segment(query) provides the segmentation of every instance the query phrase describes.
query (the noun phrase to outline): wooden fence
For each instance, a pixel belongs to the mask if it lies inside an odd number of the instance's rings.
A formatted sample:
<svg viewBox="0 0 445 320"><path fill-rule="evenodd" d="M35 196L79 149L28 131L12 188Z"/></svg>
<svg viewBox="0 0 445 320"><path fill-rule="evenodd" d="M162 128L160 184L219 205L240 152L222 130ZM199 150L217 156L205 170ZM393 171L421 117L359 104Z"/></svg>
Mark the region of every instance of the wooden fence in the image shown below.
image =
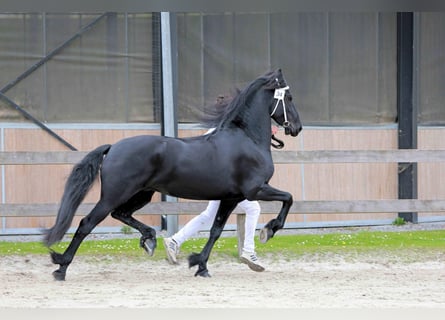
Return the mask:
<svg viewBox="0 0 445 320"><path fill-rule="evenodd" d="M404 150L362 150L342 151L338 150L324 151L273 151L273 159L275 164L331 163L379 163L397 162L402 163L425 162L443 162L445 158L445 150L428 150L406 149ZM396 199L398 200L351 200L329 201L295 201L288 214L335 213L381 213L404 212L440 212L445 211L445 200ZM88 152L65 151L61 152L0 152L0 165L11 165L74 164L81 160ZM201 201L192 201L190 202L156 202L150 203L136 213L141 214L168 215L197 214L206 208L207 202ZM58 207L58 203L44 204L5 204L0 204L0 217L31 217L52 216L56 214ZM262 213L278 213L281 207L281 202L261 202ZM77 211L77 215L87 215L95 204L82 204ZM237 215L237 228L242 237L241 226L245 218L243 212L235 211Z"/></svg>
<svg viewBox="0 0 445 320"><path fill-rule="evenodd" d="M397 150L327 150L305 151L272 151L274 163L365 163L380 162L384 163L391 162L444 162L445 158L445 150L436 150L401 149ZM81 160L87 153L79 151L53 151L51 152L0 152L0 165L14 165L69 164L74 164Z"/></svg>
<svg viewBox="0 0 445 320"><path fill-rule="evenodd" d="M380 163L397 162L403 163L422 162L443 162L445 158L445 150L428 150L407 149L403 150L358 150L342 151L338 150L324 151L272 151L274 163L278 164L283 163L299 164L306 163ZM296 201L290 210L289 214L314 213L338 213L349 212L353 213L394 212L436 212L445 211L445 200L420 200L416 199L400 200L364 200L314 201ZM0 152L0 165L43 165L74 164L81 160L88 152L68 151L56 151L52 152ZM207 202L158 202L150 203L137 212L143 214L197 214L205 208ZM19 216L51 216L57 213L58 204L0 204L0 217ZM282 205L276 202L262 202L261 206L264 213L276 213ZM81 215L87 214L92 208L93 204L82 204L77 212Z"/></svg>

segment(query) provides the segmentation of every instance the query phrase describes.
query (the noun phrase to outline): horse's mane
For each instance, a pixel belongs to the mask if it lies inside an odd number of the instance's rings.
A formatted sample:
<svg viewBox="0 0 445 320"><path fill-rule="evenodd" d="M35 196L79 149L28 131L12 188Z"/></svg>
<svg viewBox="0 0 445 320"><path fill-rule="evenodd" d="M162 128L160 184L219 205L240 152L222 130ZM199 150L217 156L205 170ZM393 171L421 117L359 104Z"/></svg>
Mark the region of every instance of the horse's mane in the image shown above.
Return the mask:
<svg viewBox="0 0 445 320"><path fill-rule="evenodd" d="M239 95L241 91L237 88L233 89L231 94L222 94L217 97L215 104L205 107L200 117L200 123L204 125L205 127L209 128L213 128L217 126L226 116L226 115L230 109L229 106L232 100Z"/></svg>
<svg viewBox="0 0 445 320"><path fill-rule="evenodd" d="M251 93L266 85L271 86L275 79L274 77L272 82L271 79L275 72L269 72L264 75L251 82L247 87L242 90L236 89L234 94L228 95L219 95L215 104L204 109L204 111L200 121L203 125L210 128L213 127L221 127L233 121L239 113L240 106L246 105Z"/></svg>

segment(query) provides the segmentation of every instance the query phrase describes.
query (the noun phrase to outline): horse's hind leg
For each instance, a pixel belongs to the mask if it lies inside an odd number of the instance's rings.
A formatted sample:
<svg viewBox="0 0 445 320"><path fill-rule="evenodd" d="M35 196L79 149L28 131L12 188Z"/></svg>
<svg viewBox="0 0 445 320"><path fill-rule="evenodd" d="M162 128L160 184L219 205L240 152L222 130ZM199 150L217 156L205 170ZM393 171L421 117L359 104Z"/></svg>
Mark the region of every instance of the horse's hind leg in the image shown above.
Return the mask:
<svg viewBox="0 0 445 320"><path fill-rule="evenodd" d="M192 266L198 265L198 270L195 274L195 276L210 277L207 267L207 262L210 255L212 249L215 243L219 238L226 223L231 213L237 205L239 201L235 201L221 200L219 208L213 224L211 229L209 239L200 254L193 253L188 257L189 263L189 267L194 267Z"/></svg>
<svg viewBox="0 0 445 320"><path fill-rule="evenodd" d="M152 256L156 247L156 233L154 229L146 225L132 217L133 213L147 204L151 199L153 195L154 191L149 190L145 190L139 192L131 198L124 204L115 209L112 213L112 217L138 230L141 234L140 242L140 246L151 256Z"/></svg>
<svg viewBox="0 0 445 320"><path fill-rule="evenodd" d="M82 219L68 247L63 254L58 253L54 251L51 252L51 257L54 264L58 264L60 265L59 269L53 272L54 280L65 280L66 272L69 265L72 261L77 250L84 239L94 228L98 224L105 219L109 212L109 210L105 207L101 201L100 201L89 214Z"/></svg>

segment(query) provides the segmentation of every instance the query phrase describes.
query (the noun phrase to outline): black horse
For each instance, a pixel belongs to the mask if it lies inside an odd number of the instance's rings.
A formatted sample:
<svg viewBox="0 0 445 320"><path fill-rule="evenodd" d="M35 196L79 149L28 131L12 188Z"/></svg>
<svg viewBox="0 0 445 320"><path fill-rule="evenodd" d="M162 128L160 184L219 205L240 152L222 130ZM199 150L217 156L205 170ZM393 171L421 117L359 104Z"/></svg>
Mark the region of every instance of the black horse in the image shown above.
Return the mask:
<svg viewBox="0 0 445 320"><path fill-rule="evenodd" d="M211 230L209 238L201 253L189 255L189 266L199 266L195 275L208 276L207 263L212 247L220 235L229 216L238 203L244 199L272 201L282 201L283 205L277 217L266 224L260 235L260 241L265 242L284 226L285 220L293 201L291 194L272 187L268 183L274 171L270 147L271 135L271 118L286 129L284 133L296 137L302 128L299 116L280 69L259 77L237 94L229 104L214 131L208 135L181 139L168 137L144 135L123 139L112 145L103 145L90 152L73 169L66 183L55 225L46 231L43 242L48 247L60 241L70 226L76 210L90 189L100 170L101 186L100 199L91 212L82 219L68 247L62 255L51 250L52 261L61 267L52 273L56 280L65 280L66 271L83 239L102 221L111 213L112 217L138 230L141 234L140 245L152 256L156 247L156 231L132 217L133 212L148 204L156 191L176 197L200 200L222 200Z"/></svg>

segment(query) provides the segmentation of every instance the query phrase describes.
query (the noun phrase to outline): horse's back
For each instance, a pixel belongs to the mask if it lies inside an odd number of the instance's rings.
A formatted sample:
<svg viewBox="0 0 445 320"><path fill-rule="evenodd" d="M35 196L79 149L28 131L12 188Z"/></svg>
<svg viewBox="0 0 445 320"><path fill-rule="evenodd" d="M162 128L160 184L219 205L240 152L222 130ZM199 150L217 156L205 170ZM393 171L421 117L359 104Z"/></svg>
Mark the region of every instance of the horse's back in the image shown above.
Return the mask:
<svg viewBox="0 0 445 320"><path fill-rule="evenodd" d="M102 182L106 189L114 190L113 195L121 192L128 193L135 192L144 188L183 198L207 200L224 198L239 195L246 179L250 181L250 179L268 181L272 172L264 174L257 171L264 171L264 166L269 156L260 156L259 150L254 150L251 144L244 144L241 137L217 136L202 136L180 139L168 137L144 135L127 138L120 141L113 145L103 163L102 172Z"/></svg>
<svg viewBox="0 0 445 320"><path fill-rule="evenodd" d="M111 198L120 193L133 193L145 188L151 189L168 194L179 194L191 189L189 185L198 180L212 180L208 178L217 174L212 164L212 160L215 150L207 150L209 145L202 136L192 138L180 139L162 136L142 135L122 139L112 146L103 162L101 175L102 181L102 192L107 193L112 192ZM203 189L196 193L206 193ZM192 197L188 193L185 197Z"/></svg>

